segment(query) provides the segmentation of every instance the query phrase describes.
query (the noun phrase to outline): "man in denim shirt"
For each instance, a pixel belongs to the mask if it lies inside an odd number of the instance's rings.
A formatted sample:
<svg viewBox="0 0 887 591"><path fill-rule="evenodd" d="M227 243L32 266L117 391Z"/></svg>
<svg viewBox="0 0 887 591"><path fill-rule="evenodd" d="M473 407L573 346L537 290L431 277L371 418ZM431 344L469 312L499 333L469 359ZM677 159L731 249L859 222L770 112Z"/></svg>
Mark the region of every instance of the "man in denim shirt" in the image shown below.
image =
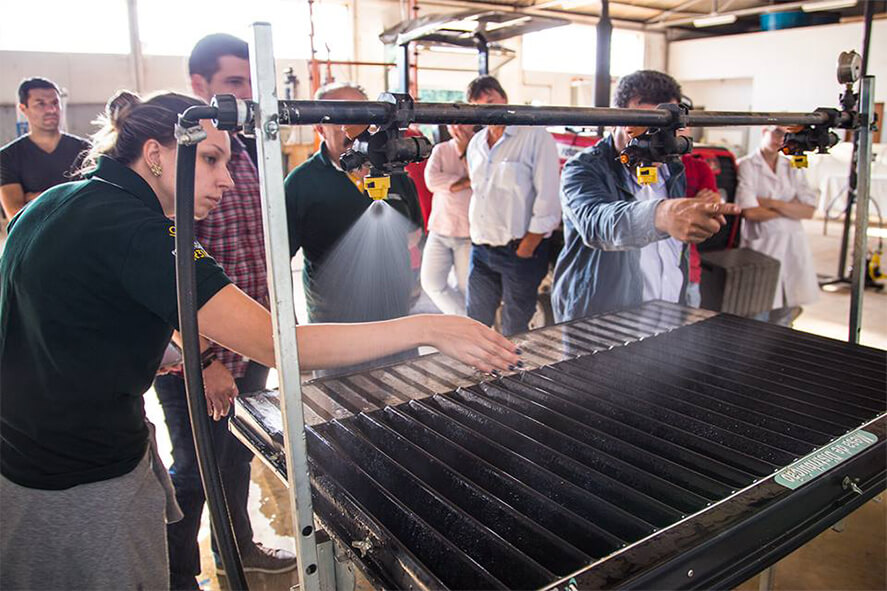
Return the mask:
<svg viewBox="0 0 887 591"><path fill-rule="evenodd" d="M659 182L645 187L636 182L633 173L616 159L630 139L646 131L644 127L617 127L611 135L571 159L563 168L560 194L565 230L565 245L557 261L552 297L555 319L559 322L634 306L649 300L681 301L687 278L687 243L699 243L715 233L725 222L724 215L740 213L738 207L710 199L687 199L683 164L678 160L659 166ZM652 109L663 103L679 103L682 89L674 79L660 72L644 70L623 77L617 87L615 103L619 108Z"/></svg>

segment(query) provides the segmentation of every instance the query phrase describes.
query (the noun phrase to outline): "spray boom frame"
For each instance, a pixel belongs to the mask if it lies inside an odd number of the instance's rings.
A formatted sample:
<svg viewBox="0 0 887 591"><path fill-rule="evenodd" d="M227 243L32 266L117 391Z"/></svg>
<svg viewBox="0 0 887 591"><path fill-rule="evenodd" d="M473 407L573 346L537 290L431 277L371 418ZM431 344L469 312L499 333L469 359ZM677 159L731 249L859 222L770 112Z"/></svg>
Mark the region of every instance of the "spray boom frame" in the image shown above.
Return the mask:
<svg viewBox="0 0 887 591"><path fill-rule="evenodd" d="M383 177L427 156L431 145L405 138L402 133L411 123L544 126L639 126L656 130L632 143L638 162L661 161L689 151L693 145L674 135L678 128L709 126L798 126L807 131L792 138L801 150L810 147L822 152L832 146L831 128L855 129L860 134L859 187L854 258L859 263L854 270L850 320L850 342L857 342L861 320L862 278L870 175L871 137L874 126L874 77L863 77L858 102L849 82L840 109L819 109L811 113L765 113L690 111L671 105L660 105L656 110L632 109L414 103L408 95L383 95L380 101L278 101L276 91L276 74L269 23L254 23L250 47L250 62L254 101L243 101L226 94L215 97L211 106L190 108L182 117L177 134L180 152L187 164L177 166L177 208L190 192L191 208L177 209L181 213L193 212L194 153L203 133L198 121L211 118L219 129L243 131L257 136L258 163L276 365L280 384L280 404L283 421L286 463L301 590L353 588L354 578L342 565L329 537L315 526L305 434L290 262L280 140L280 125L334 124L376 126L380 129L360 138L355 151ZM180 268L191 265L191 284L179 280L180 313L195 318L190 337L183 332L185 364L198 363L192 256L182 257ZM178 219L177 252L190 252L193 220ZM236 580L243 576L235 548L229 548L222 560L233 565ZM218 504L216 487L210 487L207 495L209 504ZM232 581L234 588L245 586L245 581ZM197 439L198 449L205 443Z"/></svg>

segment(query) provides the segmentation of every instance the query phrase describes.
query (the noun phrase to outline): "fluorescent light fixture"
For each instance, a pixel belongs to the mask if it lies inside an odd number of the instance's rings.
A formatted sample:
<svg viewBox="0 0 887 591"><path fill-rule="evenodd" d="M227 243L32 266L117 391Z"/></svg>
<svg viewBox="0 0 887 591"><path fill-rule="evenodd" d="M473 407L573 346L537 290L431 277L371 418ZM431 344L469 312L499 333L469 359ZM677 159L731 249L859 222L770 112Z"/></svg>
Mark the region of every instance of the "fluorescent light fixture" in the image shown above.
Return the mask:
<svg viewBox="0 0 887 591"><path fill-rule="evenodd" d="M563 10L568 10L578 8L588 5L593 4L592 0L564 0L554 5L559 4Z"/></svg>
<svg viewBox="0 0 887 591"><path fill-rule="evenodd" d="M488 23L486 26L486 31L491 32L500 29L512 26L515 26L531 20L532 16L524 16L512 19L499 23Z"/></svg>
<svg viewBox="0 0 887 591"><path fill-rule="evenodd" d="M476 15L471 17L454 22L448 23L444 26L439 28L452 30L467 31L471 32L475 31L478 25L476 21Z"/></svg>
<svg viewBox="0 0 887 591"><path fill-rule="evenodd" d="M693 22L694 27L701 28L732 24L737 21L737 16L734 14L729 14L719 15L715 14L710 16L694 19Z"/></svg>
<svg viewBox="0 0 887 591"><path fill-rule="evenodd" d="M436 53L453 53L476 54L477 50L473 48L462 47L458 46L439 45L424 46L429 51Z"/></svg>
<svg viewBox="0 0 887 591"><path fill-rule="evenodd" d="M821 0L802 4L801 9L805 12L811 12L831 10L852 7L857 4L857 0Z"/></svg>

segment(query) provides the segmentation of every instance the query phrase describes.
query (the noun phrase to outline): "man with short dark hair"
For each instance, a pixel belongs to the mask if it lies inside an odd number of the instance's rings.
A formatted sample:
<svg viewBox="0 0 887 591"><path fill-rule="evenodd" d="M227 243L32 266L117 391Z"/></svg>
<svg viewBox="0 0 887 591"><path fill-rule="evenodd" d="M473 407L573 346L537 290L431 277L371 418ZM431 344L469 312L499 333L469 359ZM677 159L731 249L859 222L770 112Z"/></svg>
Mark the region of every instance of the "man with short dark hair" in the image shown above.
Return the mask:
<svg viewBox="0 0 887 591"><path fill-rule="evenodd" d="M214 408L213 436L235 536L245 572L284 573L296 568L295 556L287 550L267 548L254 541L247 508L252 453L228 431L229 405L240 392L252 392L266 388L268 368L201 338L201 348L213 361L206 366L203 373L208 401ZM248 295L267 307L269 301L258 173L244 136L231 135L231 158L227 166L235 187L224 193L220 204L203 220L195 225L196 238L221 266L236 285ZM184 519L167 527L172 589L197 589L196 575L201 571L197 538L205 498L200 478L188 411L184 382L180 374L172 373L155 378L155 389L163 409L173 446L173 463L170 472ZM214 34L203 38L195 46L189 59L189 73L193 93L208 102L214 94L230 93L241 99L251 99L251 84L247 42L227 34ZM218 574L225 574L217 557L216 566Z"/></svg>
<svg viewBox="0 0 887 591"><path fill-rule="evenodd" d="M565 245L558 258L552 293L552 306L557 322L639 305L645 301L660 299L673 302L683 302L687 282L688 244L701 242L719 230L726 222L724 215L740 213L737 205L721 203L717 194L696 198L686 198L686 181L683 164L676 160L658 166L658 182L647 185L640 185L633 172L616 159L632 138L646 132L644 127L618 126L612 134L569 160L563 169L560 194L565 230ZM615 105L621 108L654 109L660 104L681 101L681 88L668 74L642 69L621 79L616 90Z"/></svg>
<svg viewBox="0 0 887 591"><path fill-rule="evenodd" d="M560 224L560 204L558 200L558 155L554 140L544 128L494 125L482 129L470 140L466 155L473 194L469 207L469 229L472 244L467 291L467 315L492 327L496 313L502 301L502 333L508 335L526 331L536 308L539 285L549 269L550 235ZM474 79L467 88L467 101L473 104L507 104L507 94L495 77L485 75Z"/></svg>
<svg viewBox="0 0 887 591"><path fill-rule="evenodd" d="M34 200L47 188L79 178L76 171L83 153L91 147L87 140L60 131L61 108L59 87L47 78L33 77L22 81L18 89L18 109L28 119L29 129L27 134L0 148L0 203L7 218L10 219L28 203Z"/></svg>

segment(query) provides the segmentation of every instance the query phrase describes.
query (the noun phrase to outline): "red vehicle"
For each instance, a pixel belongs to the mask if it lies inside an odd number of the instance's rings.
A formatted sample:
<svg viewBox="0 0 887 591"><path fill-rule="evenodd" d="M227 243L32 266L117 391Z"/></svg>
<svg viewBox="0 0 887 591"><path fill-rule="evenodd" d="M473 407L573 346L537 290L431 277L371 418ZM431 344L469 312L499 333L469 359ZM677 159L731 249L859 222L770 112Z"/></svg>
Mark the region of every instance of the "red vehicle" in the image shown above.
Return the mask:
<svg viewBox="0 0 887 591"><path fill-rule="evenodd" d="M554 128L558 131L548 128L557 145L560 167L562 170L565 162L583 150L595 144L599 141L600 137L584 129L564 128Z"/></svg>
<svg viewBox="0 0 887 591"><path fill-rule="evenodd" d="M693 155L706 161L714 173L717 186L725 202L730 203L735 202L738 180L736 159L732 152L725 147L699 144L694 146ZM700 252L725 249L738 247L740 234L741 216L729 216L726 225L716 234L697 246Z"/></svg>

